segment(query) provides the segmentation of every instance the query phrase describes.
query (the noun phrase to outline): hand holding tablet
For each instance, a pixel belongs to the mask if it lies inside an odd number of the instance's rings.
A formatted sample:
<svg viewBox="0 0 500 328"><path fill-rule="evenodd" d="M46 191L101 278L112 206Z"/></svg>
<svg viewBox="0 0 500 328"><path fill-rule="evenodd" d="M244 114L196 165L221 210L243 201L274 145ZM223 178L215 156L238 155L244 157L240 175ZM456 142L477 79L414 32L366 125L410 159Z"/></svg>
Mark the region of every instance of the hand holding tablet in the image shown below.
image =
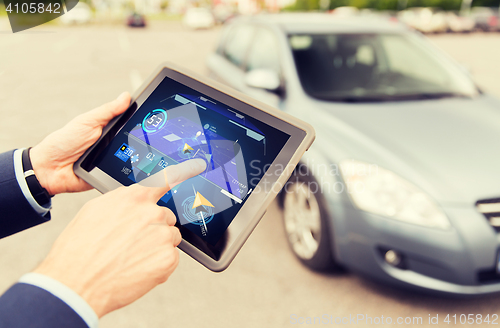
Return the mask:
<svg viewBox="0 0 500 328"><path fill-rule="evenodd" d="M165 282L178 265L178 255L176 247L182 241L179 229L174 226L177 220L174 214L167 208L156 205L159 199L174 186L206 170L204 161L194 159L170 167L164 171L168 177L167 184L160 174L143 181L151 185L147 187L136 184L127 188L123 187L92 200L85 205L58 238L48 256L34 272L56 280L80 295L99 317L119 308L129 304L142 296L158 284Z"/></svg>
<svg viewBox="0 0 500 328"><path fill-rule="evenodd" d="M243 95L233 90L168 64L160 67L142 87L128 109L105 128L101 137L80 159L73 167L77 175L103 193L120 187L136 184L159 187L164 183L170 184L170 190L159 200L158 205L169 208L177 217L177 225L183 237L180 248L211 270L222 271L228 266L264 213L267 207L287 180L302 155L314 140L314 131L310 126L286 114ZM202 173L179 184L168 181L183 181L172 168L183 165L205 167Z"/></svg>

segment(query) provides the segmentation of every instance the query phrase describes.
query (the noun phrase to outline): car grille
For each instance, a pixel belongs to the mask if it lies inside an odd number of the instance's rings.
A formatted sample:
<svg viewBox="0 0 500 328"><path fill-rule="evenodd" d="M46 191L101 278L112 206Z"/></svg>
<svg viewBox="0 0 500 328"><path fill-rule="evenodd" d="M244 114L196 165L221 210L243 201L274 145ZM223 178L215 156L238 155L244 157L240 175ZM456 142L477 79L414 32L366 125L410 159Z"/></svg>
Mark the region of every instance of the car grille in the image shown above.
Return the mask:
<svg viewBox="0 0 500 328"><path fill-rule="evenodd" d="M498 199L494 199L478 201L476 204L478 211L482 213L486 218L492 227L498 232L500 232L500 198L496 198Z"/></svg>

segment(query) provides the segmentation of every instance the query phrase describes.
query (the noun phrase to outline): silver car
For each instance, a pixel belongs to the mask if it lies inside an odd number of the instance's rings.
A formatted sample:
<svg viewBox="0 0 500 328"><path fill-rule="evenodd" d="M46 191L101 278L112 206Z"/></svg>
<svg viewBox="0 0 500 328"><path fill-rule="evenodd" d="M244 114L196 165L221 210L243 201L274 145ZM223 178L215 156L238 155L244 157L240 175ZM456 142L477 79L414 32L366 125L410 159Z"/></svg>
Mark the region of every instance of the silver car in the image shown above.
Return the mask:
<svg viewBox="0 0 500 328"><path fill-rule="evenodd" d="M283 190L280 200L284 211L284 225L292 251L306 265L317 271L344 267L364 275L393 285L454 294L482 294L500 291L500 101L480 91L465 70L446 55L435 48L421 35L396 22L364 18L335 19L325 14L280 14L238 19L224 29L216 51L207 60L210 76L262 101L269 103L312 124L317 131L317 139Z"/></svg>

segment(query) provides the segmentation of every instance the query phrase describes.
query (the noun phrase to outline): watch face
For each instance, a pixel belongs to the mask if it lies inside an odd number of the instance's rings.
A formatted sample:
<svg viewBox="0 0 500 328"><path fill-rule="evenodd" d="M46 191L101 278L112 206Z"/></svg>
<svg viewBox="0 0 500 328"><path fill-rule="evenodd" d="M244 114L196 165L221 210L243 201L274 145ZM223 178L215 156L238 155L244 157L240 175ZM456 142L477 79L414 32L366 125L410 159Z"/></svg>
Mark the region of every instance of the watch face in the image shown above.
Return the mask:
<svg viewBox="0 0 500 328"><path fill-rule="evenodd" d="M167 120L167 112L163 109L154 109L145 116L142 122L142 129L147 133L153 133L157 132L162 129L165 124Z"/></svg>

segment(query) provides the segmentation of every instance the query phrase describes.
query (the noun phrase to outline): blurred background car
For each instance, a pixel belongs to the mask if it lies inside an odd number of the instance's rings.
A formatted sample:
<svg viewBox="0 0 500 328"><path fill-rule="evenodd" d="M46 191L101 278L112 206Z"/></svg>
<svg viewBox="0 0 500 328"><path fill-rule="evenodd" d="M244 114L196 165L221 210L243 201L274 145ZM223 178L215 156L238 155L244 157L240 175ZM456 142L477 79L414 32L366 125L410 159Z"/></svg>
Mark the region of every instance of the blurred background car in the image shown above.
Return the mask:
<svg viewBox="0 0 500 328"><path fill-rule="evenodd" d="M471 17L467 16L460 15L460 13L450 11L445 13L446 18L449 32L460 33L468 33L473 31L475 27L475 21Z"/></svg>
<svg viewBox="0 0 500 328"><path fill-rule="evenodd" d="M66 13L60 17L60 22L66 25L77 24L86 24L90 22L92 18L92 12L88 4L82 2L78 2L75 7L70 10Z"/></svg>
<svg viewBox="0 0 500 328"><path fill-rule="evenodd" d="M415 7L404 10L398 13L398 18L404 23L420 32L425 33L442 33L447 31L448 27L446 15L443 11L433 8L419 8Z"/></svg>
<svg viewBox="0 0 500 328"><path fill-rule="evenodd" d="M132 27L146 27L146 20L145 16L140 14L136 12L134 12L128 16L126 22L127 26Z"/></svg>
<svg viewBox="0 0 500 328"><path fill-rule="evenodd" d="M332 9L330 13L332 14L341 17L350 17L358 15L360 12L360 10L358 8L350 6L343 6Z"/></svg>
<svg viewBox="0 0 500 328"><path fill-rule="evenodd" d="M203 29L212 28L215 24L215 19L209 9L198 7L193 8L189 8L186 12L184 16L182 21L184 26L193 29Z"/></svg>
<svg viewBox="0 0 500 328"><path fill-rule="evenodd" d="M237 16L234 10L231 6L222 3L218 3L220 4L215 5L213 11L213 15L217 23L222 24L226 23L228 21L233 18Z"/></svg>
<svg viewBox="0 0 500 328"><path fill-rule="evenodd" d="M470 16L475 22L475 29L485 32L492 32L500 30L500 26L499 13L498 8L493 9L488 7L473 7L470 12Z"/></svg>
<svg viewBox="0 0 500 328"><path fill-rule="evenodd" d="M224 29L216 51L206 61L212 78L309 122L316 129L317 139L281 194L285 231L292 251L303 264L315 270L346 268L383 282L397 286L455 294L480 294L500 291L499 257L500 205L500 158L494 150L500 138L500 101L482 92L458 64L430 44L425 37L396 22L363 18L333 19L331 15L311 14L280 14L236 19Z"/></svg>

